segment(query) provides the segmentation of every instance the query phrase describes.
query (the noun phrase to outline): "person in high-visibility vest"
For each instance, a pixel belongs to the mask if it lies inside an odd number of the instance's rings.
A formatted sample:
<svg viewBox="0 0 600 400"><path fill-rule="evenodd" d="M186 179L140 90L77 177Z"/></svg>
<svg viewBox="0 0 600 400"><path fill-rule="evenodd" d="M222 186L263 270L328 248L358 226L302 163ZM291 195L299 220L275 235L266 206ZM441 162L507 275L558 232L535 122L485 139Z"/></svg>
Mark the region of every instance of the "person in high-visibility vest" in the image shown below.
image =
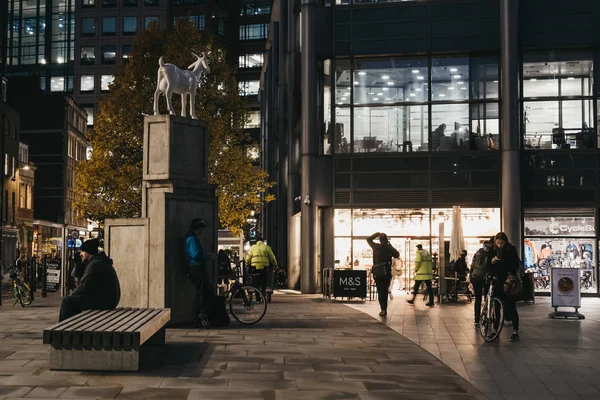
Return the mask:
<svg viewBox="0 0 600 400"><path fill-rule="evenodd" d="M250 249L245 259L246 264L254 271L259 274L256 285L264 294L266 289L267 277L269 267L276 268L277 266L277 261L271 248L263 242L263 238L258 235L257 242Z"/></svg>
<svg viewBox="0 0 600 400"><path fill-rule="evenodd" d="M412 299L407 302L412 305L423 280L427 287L429 297L429 301L426 305L431 307L434 306L434 299L432 285L433 274L432 273L432 258L430 253L426 250L424 250L422 245L418 243L416 255L414 262L415 268L414 266L415 278L414 295Z"/></svg>

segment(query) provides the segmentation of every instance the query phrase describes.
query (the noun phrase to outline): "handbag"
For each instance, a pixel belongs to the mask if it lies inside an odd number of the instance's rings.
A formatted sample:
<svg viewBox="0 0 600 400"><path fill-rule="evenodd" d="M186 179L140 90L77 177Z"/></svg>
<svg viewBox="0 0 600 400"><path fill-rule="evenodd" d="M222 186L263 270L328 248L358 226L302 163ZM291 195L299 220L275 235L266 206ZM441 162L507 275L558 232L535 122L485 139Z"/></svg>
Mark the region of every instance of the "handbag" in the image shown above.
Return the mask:
<svg viewBox="0 0 600 400"><path fill-rule="evenodd" d="M509 275L509 276L505 282L504 287L504 291L507 296L511 298L516 300L520 299L523 293L523 284L520 277L518 276Z"/></svg>
<svg viewBox="0 0 600 400"><path fill-rule="evenodd" d="M389 278L391 277L391 262L387 261L385 262L378 263L374 265L373 266L371 270L374 276L374 279L378 279Z"/></svg>

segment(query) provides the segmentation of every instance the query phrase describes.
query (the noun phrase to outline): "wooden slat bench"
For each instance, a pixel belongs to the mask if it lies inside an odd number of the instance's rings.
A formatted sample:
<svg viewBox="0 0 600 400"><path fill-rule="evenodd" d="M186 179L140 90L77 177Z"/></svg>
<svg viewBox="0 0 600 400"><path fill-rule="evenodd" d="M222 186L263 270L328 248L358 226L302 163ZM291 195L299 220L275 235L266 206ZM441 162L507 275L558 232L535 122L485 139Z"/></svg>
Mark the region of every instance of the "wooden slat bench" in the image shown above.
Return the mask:
<svg viewBox="0 0 600 400"><path fill-rule="evenodd" d="M118 308L113 310L88 310L50 327L45 329L43 333L43 344L51 344L50 363L50 370L95 370L136 371L140 370L140 354L143 350L148 351L155 345L165 345L165 327L170 319L170 309L134 308Z"/></svg>

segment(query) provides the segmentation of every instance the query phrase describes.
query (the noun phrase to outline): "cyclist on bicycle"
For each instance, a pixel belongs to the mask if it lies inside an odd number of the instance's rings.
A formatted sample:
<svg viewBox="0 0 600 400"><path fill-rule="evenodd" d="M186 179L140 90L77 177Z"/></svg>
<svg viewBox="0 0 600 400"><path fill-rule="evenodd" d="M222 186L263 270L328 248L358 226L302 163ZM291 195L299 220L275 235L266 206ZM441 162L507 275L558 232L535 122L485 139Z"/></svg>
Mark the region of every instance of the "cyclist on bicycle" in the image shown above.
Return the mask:
<svg viewBox="0 0 600 400"><path fill-rule="evenodd" d="M277 267L277 261L271 248L263 242L263 238L259 236L256 238L257 242L250 249L245 259L246 264L249 266L251 271L255 271L259 275L255 286L259 288L264 295L266 290L268 268L270 267L276 269Z"/></svg>
<svg viewBox="0 0 600 400"><path fill-rule="evenodd" d="M505 294L505 287L508 277L517 277L518 272L519 258L515 246L509 243L507 235L503 232L499 232L493 237L494 245L490 251L488 269L495 280L494 287L494 294L502 300L504 306L505 318L512 321L513 325L514 331L509 340L513 342L519 341L519 316L516 307L516 301Z"/></svg>

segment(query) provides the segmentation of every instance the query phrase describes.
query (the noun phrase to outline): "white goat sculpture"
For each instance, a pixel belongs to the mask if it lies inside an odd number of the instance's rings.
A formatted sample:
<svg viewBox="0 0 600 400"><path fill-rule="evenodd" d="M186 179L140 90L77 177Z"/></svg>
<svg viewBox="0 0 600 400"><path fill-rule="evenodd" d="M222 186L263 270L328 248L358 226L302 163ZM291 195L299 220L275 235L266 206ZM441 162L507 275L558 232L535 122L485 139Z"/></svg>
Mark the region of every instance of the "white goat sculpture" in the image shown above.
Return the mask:
<svg viewBox="0 0 600 400"><path fill-rule="evenodd" d="M157 87L154 94L154 115L160 115L159 111L158 100L161 93L165 95L169 114L175 115L172 103L171 97L173 93L181 94L182 104L181 116L186 118L186 106L188 93L190 97L190 115L192 119L197 119L195 111L195 100L196 90L198 87L200 78L203 73L209 73L210 71L205 53L201 56L191 53L198 59L188 67L191 71L180 69L174 65L169 63L164 63L162 55L160 58L157 81Z"/></svg>

